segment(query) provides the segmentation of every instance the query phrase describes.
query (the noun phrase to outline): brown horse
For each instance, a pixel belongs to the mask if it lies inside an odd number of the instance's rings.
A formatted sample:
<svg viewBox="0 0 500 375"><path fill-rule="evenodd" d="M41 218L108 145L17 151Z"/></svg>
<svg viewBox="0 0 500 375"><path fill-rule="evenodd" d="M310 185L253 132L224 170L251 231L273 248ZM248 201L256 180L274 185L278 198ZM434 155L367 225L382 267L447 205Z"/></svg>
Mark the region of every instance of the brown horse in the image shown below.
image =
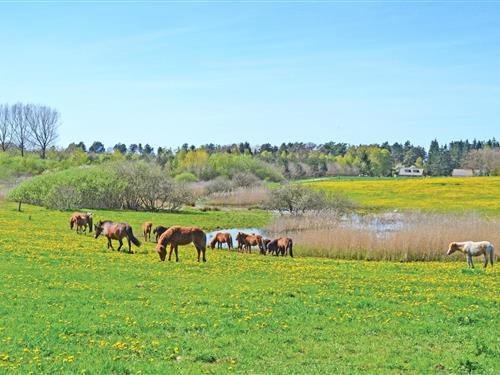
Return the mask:
<svg viewBox="0 0 500 375"><path fill-rule="evenodd" d="M169 260L170 262L172 253L175 249L176 262L179 262L178 251L178 245L187 245L193 243L197 250L198 258L198 263L200 260L200 255L203 254L203 261L206 262L205 252L206 254L206 234L199 227L190 227L172 226L161 235L158 241L156 249L161 261L164 261L166 256L166 246L170 243Z"/></svg>
<svg viewBox="0 0 500 375"><path fill-rule="evenodd" d="M157 243L159 239L159 238L165 231L169 229L169 227L161 226L162 225L155 227L153 231L153 234L155 234L156 242Z"/></svg>
<svg viewBox="0 0 500 375"><path fill-rule="evenodd" d="M144 222L142 228L143 229L144 241L146 242L151 240L151 232L153 224L152 222Z"/></svg>
<svg viewBox="0 0 500 375"><path fill-rule="evenodd" d="M107 247L113 249L112 243L112 239L119 241L119 246L117 250L119 251L123 245L122 239L126 237L128 242L129 252L132 253L131 242L138 247L140 247L141 243L133 234L132 227L127 223L116 223L109 220L104 221L99 221L95 226L95 238L98 238L100 234L102 234L107 237L108 241Z"/></svg>
<svg viewBox="0 0 500 375"><path fill-rule="evenodd" d="M282 256L286 256L287 252L292 258L293 256L293 241L291 238L285 237L280 237L280 238L270 241L267 246L268 251L273 254L277 256L282 255Z"/></svg>
<svg viewBox="0 0 500 375"><path fill-rule="evenodd" d="M86 232L87 227L88 225L89 229L90 234L92 231L93 217L91 213L80 213L77 212L73 213L70 219L70 229L74 229L72 228L76 226L76 232L79 233Z"/></svg>
<svg viewBox="0 0 500 375"><path fill-rule="evenodd" d="M212 250L214 249L216 244L218 249L222 249L222 244L225 243L228 245L228 249L233 249L233 242L232 237L230 233L217 233L213 238L210 243L210 246Z"/></svg>
<svg viewBox="0 0 500 375"><path fill-rule="evenodd" d="M265 250L268 250L268 244L272 241L269 239L263 239L263 245Z"/></svg>
<svg viewBox="0 0 500 375"><path fill-rule="evenodd" d="M258 246L260 251L260 253L265 255L265 250L263 242L262 236L253 234L247 234L240 232L239 232L236 238L236 239L238 243L238 248L241 250L246 250L251 253L251 247L254 246Z"/></svg>

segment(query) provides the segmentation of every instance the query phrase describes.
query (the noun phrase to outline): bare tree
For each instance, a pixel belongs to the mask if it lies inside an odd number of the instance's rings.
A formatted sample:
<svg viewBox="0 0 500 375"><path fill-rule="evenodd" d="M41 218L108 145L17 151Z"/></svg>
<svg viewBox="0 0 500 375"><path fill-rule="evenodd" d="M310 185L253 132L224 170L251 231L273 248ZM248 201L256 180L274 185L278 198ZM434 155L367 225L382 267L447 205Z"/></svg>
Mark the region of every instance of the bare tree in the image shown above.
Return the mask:
<svg viewBox="0 0 500 375"><path fill-rule="evenodd" d="M10 107L10 122L12 133L12 139L15 145L20 149L22 158L24 155L25 151L29 146L31 142L31 136L29 126L26 120L25 111L25 106L21 103L16 103Z"/></svg>
<svg viewBox="0 0 500 375"><path fill-rule="evenodd" d="M46 158L46 150L54 143L58 136L57 132L59 124L59 112L47 106L40 106L29 104L25 108L25 117L29 127L33 143L40 148L41 156L42 160Z"/></svg>
<svg viewBox="0 0 500 375"><path fill-rule="evenodd" d="M478 171L480 175L500 175L500 148L491 148L487 147L482 149L476 150L471 150L467 155L462 165L465 168L469 168Z"/></svg>
<svg viewBox="0 0 500 375"><path fill-rule="evenodd" d="M2 151L6 151L10 147L12 139L12 131L10 121L10 108L8 104L4 105L0 104L0 147Z"/></svg>

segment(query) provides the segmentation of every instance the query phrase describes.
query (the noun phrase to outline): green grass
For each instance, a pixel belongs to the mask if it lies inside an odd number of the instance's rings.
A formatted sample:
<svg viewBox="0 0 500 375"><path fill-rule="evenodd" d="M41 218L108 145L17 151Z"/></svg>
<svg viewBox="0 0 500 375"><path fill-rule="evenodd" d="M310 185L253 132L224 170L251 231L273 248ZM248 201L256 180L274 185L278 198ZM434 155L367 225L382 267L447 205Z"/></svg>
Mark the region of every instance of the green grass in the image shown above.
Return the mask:
<svg viewBox="0 0 500 375"><path fill-rule="evenodd" d="M300 257L294 259L232 253L225 251L209 251L207 264L197 264L193 247L180 248L181 263L159 263L153 244L146 244L138 254L107 252L104 239L75 234L68 229L68 214L27 206L23 213L16 212L13 204L0 204L0 371L11 368L20 373L145 373L361 373L428 373L443 370L448 373L484 372L499 373L498 271L466 270L465 262L429 263L394 263L332 260ZM97 212L98 216L127 220L137 227L142 221L153 218L155 222L194 224L210 229L220 226L256 226L267 221L267 214L257 211L238 211L179 214L151 214L130 212Z"/></svg>
<svg viewBox="0 0 500 375"><path fill-rule="evenodd" d="M500 205L495 203L500 201L500 177L469 177L463 178L443 177L435 178L388 178L332 179L317 181L303 181L306 184L331 193L339 193L344 194L369 210L408 209L414 209L426 211L447 212L478 212L487 216L500 217Z"/></svg>

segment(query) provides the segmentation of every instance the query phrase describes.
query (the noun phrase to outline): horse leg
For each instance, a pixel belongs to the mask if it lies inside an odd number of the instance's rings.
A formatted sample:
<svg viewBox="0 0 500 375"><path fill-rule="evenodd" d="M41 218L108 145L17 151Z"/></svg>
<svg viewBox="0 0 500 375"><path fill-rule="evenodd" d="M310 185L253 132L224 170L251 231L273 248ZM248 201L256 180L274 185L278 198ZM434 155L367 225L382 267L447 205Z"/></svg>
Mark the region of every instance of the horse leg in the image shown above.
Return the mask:
<svg viewBox="0 0 500 375"><path fill-rule="evenodd" d="M200 262L200 257L201 253L200 249L196 246L197 254L197 261Z"/></svg>
<svg viewBox="0 0 500 375"><path fill-rule="evenodd" d="M169 256L168 260L171 261L172 251L173 253L174 245L172 244L171 243L169 252Z"/></svg>
<svg viewBox="0 0 500 375"><path fill-rule="evenodd" d="M205 247L201 247L203 248L201 249L203 262L206 262L206 251Z"/></svg>
<svg viewBox="0 0 500 375"><path fill-rule="evenodd" d="M115 249L113 248L111 238L108 238L108 250L110 247L113 251Z"/></svg>
<svg viewBox="0 0 500 375"><path fill-rule="evenodd" d="M175 250L176 262L179 262L178 251L178 246L176 245L174 249Z"/></svg>
<svg viewBox="0 0 500 375"><path fill-rule="evenodd" d="M132 253L131 242L130 238L128 237L127 237L129 252L130 253Z"/></svg>
<svg viewBox="0 0 500 375"><path fill-rule="evenodd" d="M118 251L120 251L121 247L122 249L123 243L122 239L119 239L119 246L117 250Z"/></svg>
<svg viewBox="0 0 500 375"><path fill-rule="evenodd" d="M469 253L467 256L467 260L468 262L469 268L474 268L472 257Z"/></svg>

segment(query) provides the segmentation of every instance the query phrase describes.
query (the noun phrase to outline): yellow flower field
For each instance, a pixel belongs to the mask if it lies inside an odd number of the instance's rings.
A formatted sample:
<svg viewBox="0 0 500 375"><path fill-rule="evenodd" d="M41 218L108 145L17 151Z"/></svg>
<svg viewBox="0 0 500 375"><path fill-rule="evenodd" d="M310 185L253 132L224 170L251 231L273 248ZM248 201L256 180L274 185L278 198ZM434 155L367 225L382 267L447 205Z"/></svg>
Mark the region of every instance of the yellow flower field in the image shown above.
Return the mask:
<svg viewBox="0 0 500 375"><path fill-rule="evenodd" d="M476 372L494 374L500 371L498 360L498 274L496 270L467 270L464 262L432 262L410 263L351 261L301 257L301 247L296 248L297 258L290 259L209 249L207 263L196 263L194 247L180 247L180 263L160 263L152 243L146 243L134 254L106 250L106 240L69 231L69 214L26 205L22 213L16 211L16 205L0 203L0 374L9 369L19 373L88 373L92 374L223 373L430 373L441 370L450 373ZM225 219L214 214L161 214L97 211L96 218L128 218L137 233L141 222L152 217L155 222L196 224ZM226 212L226 220L237 220ZM238 212L240 219L245 219L245 212Z"/></svg>
<svg viewBox="0 0 500 375"><path fill-rule="evenodd" d="M333 193L342 193L364 206L370 209L414 209L434 211L458 211L467 212L474 211L493 216L500 216L500 177L470 177L466 178L441 177L437 178L373 179L334 179L322 181L306 182L306 184Z"/></svg>

